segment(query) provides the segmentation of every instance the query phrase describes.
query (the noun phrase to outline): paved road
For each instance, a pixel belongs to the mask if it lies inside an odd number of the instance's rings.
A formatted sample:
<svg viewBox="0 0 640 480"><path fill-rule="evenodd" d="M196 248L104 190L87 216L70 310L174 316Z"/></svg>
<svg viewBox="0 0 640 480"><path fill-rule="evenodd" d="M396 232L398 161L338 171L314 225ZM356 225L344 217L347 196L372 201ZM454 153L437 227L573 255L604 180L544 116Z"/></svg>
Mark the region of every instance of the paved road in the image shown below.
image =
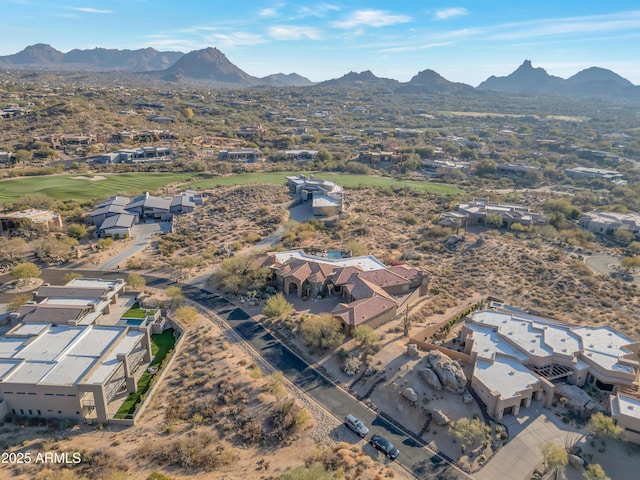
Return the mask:
<svg viewBox="0 0 640 480"><path fill-rule="evenodd" d="M217 314L260 354L276 368L282 371L290 381L337 417L342 418L351 412L369 426L372 434L380 434L389 439L400 451L400 456L396 461L408 469L419 479L461 480L471 478L455 468L432 451L424 447L383 418L364 406L353 397L333 384L275 338L258 323L252 320L247 313L224 298L198 286L180 284L185 297L202 305ZM98 278L112 279L125 276L125 272L93 271L74 270L88 278ZM54 284L62 284L62 277L69 271L48 269L42 272L41 279ZM144 276L148 286L156 288L166 288L169 284L174 284L172 280L149 276ZM0 282L6 280L0 276ZM0 302L4 301L1 293Z"/></svg>
<svg viewBox="0 0 640 480"><path fill-rule="evenodd" d="M619 272L620 261L620 257L618 257L607 255L595 255L586 258L585 261L590 268L598 273L609 276L613 276ZM640 284L640 274L636 273L631 276L630 279L633 283Z"/></svg>
<svg viewBox="0 0 640 480"><path fill-rule="evenodd" d="M235 331L276 368L282 371L292 383L309 395L338 418L342 418L351 412L371 427L371 432L383 435L399 448L401 453L397 461L414 473L418 478L431 479L461 479L466 477L457 471L439 457L408 437L396 427L364 406L353 397L334 385L275 338L259 324L254 321L241 309L232 304L224 298L205 289L186 285L182 287L184 296L214 311L228 323Z"/></svg>

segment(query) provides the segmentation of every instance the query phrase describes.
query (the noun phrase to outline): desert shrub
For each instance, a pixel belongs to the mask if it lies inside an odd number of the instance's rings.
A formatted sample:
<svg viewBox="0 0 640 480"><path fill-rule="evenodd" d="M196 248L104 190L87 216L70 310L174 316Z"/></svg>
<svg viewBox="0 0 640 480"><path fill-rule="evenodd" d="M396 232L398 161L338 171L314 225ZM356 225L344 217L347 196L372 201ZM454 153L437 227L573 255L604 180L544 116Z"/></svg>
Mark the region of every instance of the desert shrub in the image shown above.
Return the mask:
<svg viewBox="0 0 640 480"><path fill-rule="evenodd" d="M361 359L357 356L349 356L344 359L342 371L349 376L354 376L359 369L362 363Z"/></svg>

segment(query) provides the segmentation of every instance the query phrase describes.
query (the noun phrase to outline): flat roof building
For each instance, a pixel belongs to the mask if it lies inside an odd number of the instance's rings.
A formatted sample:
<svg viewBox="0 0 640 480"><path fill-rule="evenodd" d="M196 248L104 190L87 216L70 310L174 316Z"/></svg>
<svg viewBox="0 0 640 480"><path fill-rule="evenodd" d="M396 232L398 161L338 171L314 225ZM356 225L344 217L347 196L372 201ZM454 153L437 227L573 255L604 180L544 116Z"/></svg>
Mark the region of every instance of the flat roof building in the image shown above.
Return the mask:
<svg viewBox="0 0 640 480"><path fill-rule="evenodd" d="M546 395L545 404L550 404L555 387L552 382L563 381L579 386L591 384L604 392L639 391L638 378L640 363L637 358L640 350L640 343L610 327L581 327L534 315L493 307L470 315L460 334L466 353L476 360L472 383L473 387L489 408L489 414L498 420L506 413L516 413L521 406L529 406L531 399L541 398ZM535 377L539 382L523 396L519 405L504 400L513 396L513 381L525 378L523 369L528 370L531 381ZM514 373L506 376L500 373L506 363Z"/></svg>

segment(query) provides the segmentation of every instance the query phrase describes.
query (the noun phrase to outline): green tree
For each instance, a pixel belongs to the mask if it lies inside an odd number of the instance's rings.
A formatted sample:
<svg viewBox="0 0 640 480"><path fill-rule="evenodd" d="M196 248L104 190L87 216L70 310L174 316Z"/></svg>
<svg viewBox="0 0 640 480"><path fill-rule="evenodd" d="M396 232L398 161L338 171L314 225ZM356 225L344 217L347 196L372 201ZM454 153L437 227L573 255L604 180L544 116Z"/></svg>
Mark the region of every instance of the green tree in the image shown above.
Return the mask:
<svg viewBox="0 0 640 480"><path fill-rule="evenodd" d="M628 245L627 250L628 254L632 256L639 255L640 255L640 242L638 241L633 241Z"/></svg>
<svg viewBox="0 0 640 480"><path fill-rule="evenodd" d="M601 412L592 415L587 425L587 431L599 437L603 437L615 439L619 439L622 437L624 430L616 424L614 420L610 417Z"/></svg>
<svg viewBox="0 0 640 480"><path fill-rule="evenodd" d="M491 212L486 215L485 224L487 226L502 227L503 222L503 218L501 214Z"/></svg>
<svg viewBox="0 0 640 480"><path fill-rule="evenodd" d="M256 264L254 255L240 254L222 261L214 273L211 277L211 282L220 284L225 291L237 294L249 288L258 290L264 287L270 274L269 268L264 267L260 267Z"/></svg>
<svg viewBox="0 0 640 480"><path fill-rule="evenodd" d="M99 250L103 250L109 248L113 245L113 239L110 237L106 237L104 238L100 238L97 242L97 247Z"/></svg>
<svg viewBox="0 0 640 480"><path fill-rule="evenodd" d="M472 418L463 417L456 421L451 422L448 432L464 445L468 447L473 447L476 445L489 440L491 431L490 427L483 421L479 418Z"/></svg>
<svg viewBox="0 0 640 480"><path fill-rule="evenodd" d="M140 275L135 273L130 273L127 280L127 285L132 288L135 289L142 289L146 286L146 282L144 278Z"/></svg>
<svg viewBox="0 0 640 480"><path fill-rule="evenodd" d="M24 195L17 200L16 205L20 209L29 208L43 209L47 210L51 209L55 203L54 199L43 193L35 193L31 194Z"/></svg>
<svg viewBox="0 0 640 480"><path fill-rule="evenodd" d="M14 237L10 239L0 236L0 259L12 260L21 255L26 247L26 242L22 238L18 237Z"/></svg>
<svg viewBox="0 0 640 480"><path fill-rule="evenodd" d="M81 224L74 223L70 225L69 226L68 231L68 235L74 238L79 239L81 238L86 234L87 230L85 225Z"/></svg>
<svg viewBox="0 0 640 480"><path fill-rule="evenodd" d="M194 117L194 112L192 108L187 108L189 107L182 109L182 114L184 118L188 120L192 120Z"/></svg>
<svg viewBox="0 0 640 480"><path fill-rule="evenodd" d="M354 328L352 336L361 346L370 346L379 340L379 336L371 326L365 325L360 325Z"/></svg>
<svg viewBox="0 0 640 480"><path fill-rule="evenodd" d="M565 448L552 442L546 442L540 445L540 450L543 456L544 472L546 473L552 470L564 467L568 462L568 455Z"/></svg>
<svg viewBox="0 0 640 480"><path fill-rule="evenodd" d="M179 305L184 301L184 297L181 288L177 286L170 286L166 288L165 292L170 301L171 305Z"/></svg>
<svg viewBox="0 0 640 480"><path fill-rule="evenodd" d="M28 262L17 264L13 269L10 274L13 277L20 280L24 284L28 279L32 278L37 277L41 274L41 271L34 263Z"/></svg>
<svg viewBox="0 0 640 480"><path fill-rule="evenodd" d="M24 164L30 162L33 158L33 152L29 150L22 149L18 149L15 154L15 158L18 163L22 163Z"/></svg>
<svg viewBox="0 0 640 480"><path fill-rule="evenodd" d="M497 163L492 160L482 160L476 165L475 170L476 175L483 177L491 176L496 174L497 170Z"/></svg>
<svg viewBox="0 0 640 480"><path fill-rule="evenodd" d="M182 306L177 308L173 314L174 319L177 321L184 324L188 324L192 323L195 319L198 313L196 309L192 307L188 306Z"/></svg>
<svg viewBox="0 0 640 480"><path fill-rule="evenodd" d="M629 244L636 239L636 235L631 231L627 229L621 228L617 228L619 229L614 230L613 235L614 239L620 242L625 244Z"/></svg>
<svg viewBox="0 0 640 480"><path fill-rule="evenodd" d="M312 346L324 349L332 348L340 344L344 339L344 335L342 331L342 323L336 318L329 313L322 313L318 315L313 315L303 320L301 327L301 332L306 344Z"/></svg>
<svg viewBox="0 0 640 480"><path fill-rule="evenodd" d="M21 307L28 302L32 298L26 294L19 294L14 296L13 296L8 304L8 312L15 312Z"/></svg>
<svg viewBox="0 0 640 480"><path fill-rule="evenodd" d="M317 159L322 162L329 162L333 159L333 155L328 150L324 149L320 149L317 155Z"/></svg>
<svg viewBox="0 0 640 480"><path fill-rule="evenodd" d="M640 257L636 256L632 256L630 257L623 257L620 262L622 270L623 269L629 272L633 271L639 268L640 268Z"/></svg>
<svg viewBox="0 0 640 480"><path fill-rule="evenodd" d="M281 320L289 316L293 311L293 305L287 301L282 293L278 293L270 297L266 302L263 313L267 318L274 320Z"/></svg>
<svg viewBox="0 0 640 480"><path fill-rule="evenodd" d="M606 474L603 468L598 464L590 464L586 469L583 474L586 480L612 480Z"/></svg>

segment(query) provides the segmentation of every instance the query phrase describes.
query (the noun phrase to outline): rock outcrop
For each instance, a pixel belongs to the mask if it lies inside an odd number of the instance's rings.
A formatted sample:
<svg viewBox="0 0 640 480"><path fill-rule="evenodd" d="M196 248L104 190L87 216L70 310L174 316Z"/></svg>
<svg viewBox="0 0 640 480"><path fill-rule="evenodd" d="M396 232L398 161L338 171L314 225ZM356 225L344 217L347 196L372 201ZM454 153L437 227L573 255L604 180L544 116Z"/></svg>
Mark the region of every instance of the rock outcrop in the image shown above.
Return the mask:
<svg viewBox="0 0 640 480"><path fill-rule="evenodd" d="M459 394L463 394L466 387L467 379L465 374L458 362L453 360L442 352L435 350L429 353L426 358L427 365L431 367L438 377L441 383L444 388Z"/></svg>
<svg viewBox="0 0 640 480"><path fill-rule="evenodd" d="M562 384L557 384L555 390L555 395L561 398L563 397L567 399L564 403L566 407L578 411L591 412L595 410L597 406L590 396L585 391L574 385Z"/></svg>
<svg viewBox="0 0 640 480"><path fill-rule="evenodd" d="M432 413L432 418L435 423L441 426L449 425L450 421L450 420L447 415L442 412L442 411L438 409L434 409L431 413Z"/></svg>
<svg viewBox="0 0 640 480"><path fill-rule="evenodd" d="M441 391L443 387L436 373L432 369L426 368L427 369L420 370L419 374L427 384L428 386L437 391Z"/></svg>
<svg viewBox="0 0 640 480"><path fill-rule="evenodd" d="M402 395L411 402L411 403L416 404L418 400L418 396L414 389L409 387L404 389Z"/></svg>

